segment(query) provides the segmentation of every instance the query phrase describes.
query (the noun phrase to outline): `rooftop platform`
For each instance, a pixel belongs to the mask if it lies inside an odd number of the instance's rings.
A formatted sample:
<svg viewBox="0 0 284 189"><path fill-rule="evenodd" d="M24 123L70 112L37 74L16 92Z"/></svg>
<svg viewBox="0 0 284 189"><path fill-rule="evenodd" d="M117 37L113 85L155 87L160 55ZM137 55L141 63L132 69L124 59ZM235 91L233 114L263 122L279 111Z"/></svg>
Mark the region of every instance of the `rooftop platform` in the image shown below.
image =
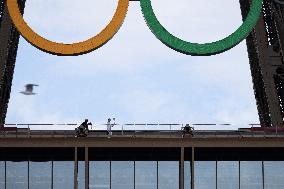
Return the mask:
<svg viewBox="0 0 284 189"><path fill-rule="evenodd" d="M180 130L120 130L112 131L112 136L108 136L106 130L91 130L86 137L76 137L74 130L31 130L27 128L20 128L3 131L0 131L0 147L284 147L284 132L280 130L276 132L271 130L265 131L254 131L242 129L243 130L195 130L190 134Z"/></svg>

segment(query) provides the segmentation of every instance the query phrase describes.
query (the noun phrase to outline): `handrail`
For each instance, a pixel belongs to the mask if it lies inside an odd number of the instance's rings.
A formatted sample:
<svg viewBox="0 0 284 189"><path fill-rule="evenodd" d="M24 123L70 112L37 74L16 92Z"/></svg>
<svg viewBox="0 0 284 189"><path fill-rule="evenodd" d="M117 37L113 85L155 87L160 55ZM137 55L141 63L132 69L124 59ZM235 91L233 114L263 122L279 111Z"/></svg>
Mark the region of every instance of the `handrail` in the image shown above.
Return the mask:
<svg viewBox="0 0 284 189"><path fill-rule="evenodd" d="M80 125L77 123L37 123L20 123L18 124L0 124L0 126L73 126ZM114 125L133 126L182 126L187 124L189 123L184 124L186 123L123 123L121 124L117 123L112 124ZM191 123L188 125L195 126L233 126L236 124L224 123ZM257 123L250 123L244 125L253 126L261 126L261 124ZM102 126L107 125L107 123L104 123L100 124L95 124L93 125Z"/></svg>

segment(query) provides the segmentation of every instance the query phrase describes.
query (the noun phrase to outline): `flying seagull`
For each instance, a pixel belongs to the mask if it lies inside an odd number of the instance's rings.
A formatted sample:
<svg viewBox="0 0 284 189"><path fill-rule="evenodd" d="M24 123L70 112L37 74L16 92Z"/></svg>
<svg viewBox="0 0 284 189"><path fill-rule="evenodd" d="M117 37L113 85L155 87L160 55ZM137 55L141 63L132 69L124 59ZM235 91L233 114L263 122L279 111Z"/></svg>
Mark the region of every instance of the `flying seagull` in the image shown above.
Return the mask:
<svg viewBox="0 0 284 189"><path fill-rule="evenodd" d="M37 93L33 93L33 90L34 86L40 86L36 84L26 84L25 87L25 91L23 91L19 92L25 95L34 95Z"/></svg>

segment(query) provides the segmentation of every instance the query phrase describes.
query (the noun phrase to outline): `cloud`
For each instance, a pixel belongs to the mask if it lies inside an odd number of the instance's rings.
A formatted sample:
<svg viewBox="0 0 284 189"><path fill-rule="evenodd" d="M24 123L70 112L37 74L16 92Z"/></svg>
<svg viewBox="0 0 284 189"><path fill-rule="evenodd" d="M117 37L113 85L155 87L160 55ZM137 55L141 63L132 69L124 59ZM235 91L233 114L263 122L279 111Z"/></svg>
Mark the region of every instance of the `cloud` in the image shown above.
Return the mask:
<svg viewBox="0 0 284 189"><path fill-rule="evenodd" d="M146 25L138 2L130 2L129 10L125 21L118 33L105 45L92 53L75 57L61 57L49 55L34 48L22 39L19 48L11 98L8 113L7 122L78 122L86 117L95 122L104 122L109 117L116 117L119 122L182 122L197 123L228 122L245 124L258 121L245 43L241 44L229 51L219 55L207 57L194 57L181 54L170 49L157 40ZM65 0L29 0L25 12L25 19L33 29L48 39L64 42L72 42L86 39L94 35L104 28L113 15L117 4L117 0L100 1L86 0L79 4L74 0L68 0L68 7ZM221 0L215 3L209 0L197 1L181 0L177 3L171 0L153 0L152 4L156 14L161 23L173 34L183 39L195 42L205 42L218 40L232 33L241 23L241 16L238 2L233 0ZM27 82L35 82L41 84L38 89L39 95L29 99L24 96L20 96L16 93Z"/></svg>

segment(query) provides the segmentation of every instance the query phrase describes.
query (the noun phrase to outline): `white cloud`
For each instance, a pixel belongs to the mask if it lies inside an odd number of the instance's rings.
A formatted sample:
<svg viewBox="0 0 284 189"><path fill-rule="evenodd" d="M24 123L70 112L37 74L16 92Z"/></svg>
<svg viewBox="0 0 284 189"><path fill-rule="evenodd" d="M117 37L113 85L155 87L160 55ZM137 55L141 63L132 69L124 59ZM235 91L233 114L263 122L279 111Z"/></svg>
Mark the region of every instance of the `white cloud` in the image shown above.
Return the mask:
<svg viewBox="0 0 284 189"><path fill-rule="evenodd" d="M220 122L245 123L258 122L245 44L241 44L229 51L219 55L208 57L192 57L178 53L167 47L157 40L148 28L143 18L138 2L130 2L129 11L122 27L112 40L98 50L85 55L74 57L57 57L41 52L25 42L21 41L14 80L11 101L9 108L7 122L77 122L87 117L96 122L101 122L110 117L116 117L121 122L192 122ZM33 29L49 39L57 41L70 42L82 40L90 37L97 33L109 22L117 5L117 0L100 1L86 0L82 4L75 0L68 0L68 7L65 0L31 0L27 2L25 18ZM221 0L215 3L209 0L195 1L181 0L177 3L171 0L153 0L153 7L158 18L169 31L183 39L198 42L213 41L223 38L235 30L241 23L240 9L237 1L231 0ZM30 100L26 97L16 94L25 83L35 81L41 85L38 89L39 95Z"/></svg>

